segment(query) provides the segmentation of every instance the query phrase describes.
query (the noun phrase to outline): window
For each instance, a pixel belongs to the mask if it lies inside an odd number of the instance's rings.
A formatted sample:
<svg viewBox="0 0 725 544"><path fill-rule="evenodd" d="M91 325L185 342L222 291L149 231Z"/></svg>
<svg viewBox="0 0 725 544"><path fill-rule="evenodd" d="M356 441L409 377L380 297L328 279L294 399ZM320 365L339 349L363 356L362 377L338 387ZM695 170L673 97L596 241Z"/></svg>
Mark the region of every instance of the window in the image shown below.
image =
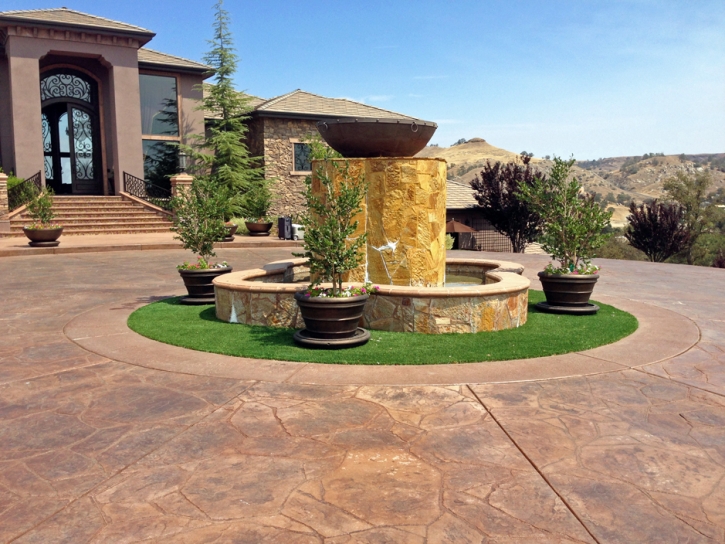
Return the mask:
<svg viewBox="0 0 725 544"><path fill-rule="evenodd" d="M311 151L309 144L293 142L293 162L294 172L309 172L312 170L310 153Z"/></svg>
<svg viewBox="0 0 725 544"><path fill-rule="evenodd" d="M178 143L171 141L143 140L144 178L147 181L164 188L170 189L170 177L178 172L178 160L179 148Z"/></svg>
<svg viewBox="0 0 725 544"><path fill-rule="evenodd" d="M140 79L141 112L142 120L142 134L157 136L179 136L176 78L172 77L141 74Z"/></svg>
<svg viewBox="0 0 725 544"><path fill-rule="evenodd" d="M141 103L141 113L144 167L144 177L146 181L165 188L170 188L170 177L178 172L178 159L180 139L177 88L177 81L175 77L149 74L140 74L139 79Z"/></svg>

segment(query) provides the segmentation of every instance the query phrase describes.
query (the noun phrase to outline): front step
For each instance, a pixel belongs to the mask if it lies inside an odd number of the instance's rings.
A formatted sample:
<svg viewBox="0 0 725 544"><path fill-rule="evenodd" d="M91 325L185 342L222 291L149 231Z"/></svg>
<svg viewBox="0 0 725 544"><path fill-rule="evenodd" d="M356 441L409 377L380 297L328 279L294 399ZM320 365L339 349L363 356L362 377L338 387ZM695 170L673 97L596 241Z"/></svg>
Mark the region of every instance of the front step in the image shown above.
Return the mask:
<svg viewBox="0 0 725 544"><path fill-rule="evenodd" d="M53 209L56 214L54 222L64 226L64 235L123 234L169 232L172 225L168 216L147 208L134 201L126 200L120 196L54 196L53 201ZM24 236L22 228L31 222L26 211L10 220L10 232L1 234L0 236Z"/></svg>

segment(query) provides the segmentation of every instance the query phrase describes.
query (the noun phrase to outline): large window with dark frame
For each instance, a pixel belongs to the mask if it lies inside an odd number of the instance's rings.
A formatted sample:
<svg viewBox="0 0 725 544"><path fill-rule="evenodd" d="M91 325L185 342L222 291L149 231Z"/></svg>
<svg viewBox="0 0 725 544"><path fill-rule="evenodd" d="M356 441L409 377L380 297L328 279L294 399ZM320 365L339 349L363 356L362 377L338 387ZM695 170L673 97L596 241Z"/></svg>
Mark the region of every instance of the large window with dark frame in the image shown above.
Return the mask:
<svg viewBox="0 0 725 544"><path fill-rule="evenodd" d="M150 74L140 74L141 115L145 180L165 188L171 187L169 177L177 172L180 138L177 91L177 81L175 77Z"/></svg>

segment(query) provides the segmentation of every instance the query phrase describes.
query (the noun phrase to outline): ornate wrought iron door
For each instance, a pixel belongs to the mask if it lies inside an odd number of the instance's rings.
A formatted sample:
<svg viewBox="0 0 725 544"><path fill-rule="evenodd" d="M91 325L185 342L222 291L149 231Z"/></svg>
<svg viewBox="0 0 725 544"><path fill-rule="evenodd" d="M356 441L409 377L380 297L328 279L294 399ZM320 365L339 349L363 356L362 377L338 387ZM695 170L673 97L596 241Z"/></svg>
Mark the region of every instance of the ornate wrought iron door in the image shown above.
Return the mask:
<svg viewBox="0 0 725 544"><path fill-rule="evenodd" d="M76 75L63 73L52 73L41 80L41 96L43 100L42 125L43 129L44 164L46 181L58 194L102 194L102 173L100 167L100 145L98 118L95 108L95 85Z"/></svg>

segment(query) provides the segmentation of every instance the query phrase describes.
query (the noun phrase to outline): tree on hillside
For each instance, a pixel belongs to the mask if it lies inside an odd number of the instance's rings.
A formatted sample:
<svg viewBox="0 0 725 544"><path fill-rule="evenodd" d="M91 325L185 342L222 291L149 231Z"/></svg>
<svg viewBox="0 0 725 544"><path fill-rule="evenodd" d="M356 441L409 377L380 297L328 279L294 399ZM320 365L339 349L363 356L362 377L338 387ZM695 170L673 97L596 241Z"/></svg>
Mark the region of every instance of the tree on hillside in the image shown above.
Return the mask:
<svg viewBox="0 0 725 544"><path fill-rule="evenodd" d="M195 164L190 169L194 174L227 189L231 195L225 213L227 220L232 215L247 215L247 205L269 195L269 186L263 175L259 157L252 157L245 142L248 129L246 123L251 109L249 96L234 90L233 81L238 61L229 27L229 15L223 8L223 0L219 0L214 7L213 39L208 41L211 48L204 58L205 62L214 68L213 84L203 83L204 97L199 108L214 114L208 125L206 135L194 140L190 153Z"/></svg>
<svg viewBox="0 0 725 544"><path fill-rule="evenodd" d="M676 203L659 202L655 199L651 202L638 205L632 201L629 208L630 214L627 218L629 225L624 235L631 246L644 252L648 259L653 262L663 262L668 258L684 249L689 241L688 229L684 222L684 215L682 207Z"/></svg>
<svg viewBox="0 0 725 544"><path fill-rule="evenodd" d="M523 253L527 245L534 241L541 232L541 219L517 195L521 185L532 185L536 177L546 179L544 175L532 168L530 163L531 157L521 154L521 162L512 162L505 164L487 162L482 171L470 183L482 214L499 233L510 239L514 252Z"/></svg>
<svg viewBox="0 0 725 544"><path fill-rule="evenodd" d="M709 172L700 172L694 175L690 175L680 171L674 176L664 181L663 188L668 198L679 204L683 212L683 220L688 233L688 240L683 250L688 264L694 264L693 248L699 238L709 228L712 211L706 200L707 196L707 191L712 184L712 179Z"/></svg>

